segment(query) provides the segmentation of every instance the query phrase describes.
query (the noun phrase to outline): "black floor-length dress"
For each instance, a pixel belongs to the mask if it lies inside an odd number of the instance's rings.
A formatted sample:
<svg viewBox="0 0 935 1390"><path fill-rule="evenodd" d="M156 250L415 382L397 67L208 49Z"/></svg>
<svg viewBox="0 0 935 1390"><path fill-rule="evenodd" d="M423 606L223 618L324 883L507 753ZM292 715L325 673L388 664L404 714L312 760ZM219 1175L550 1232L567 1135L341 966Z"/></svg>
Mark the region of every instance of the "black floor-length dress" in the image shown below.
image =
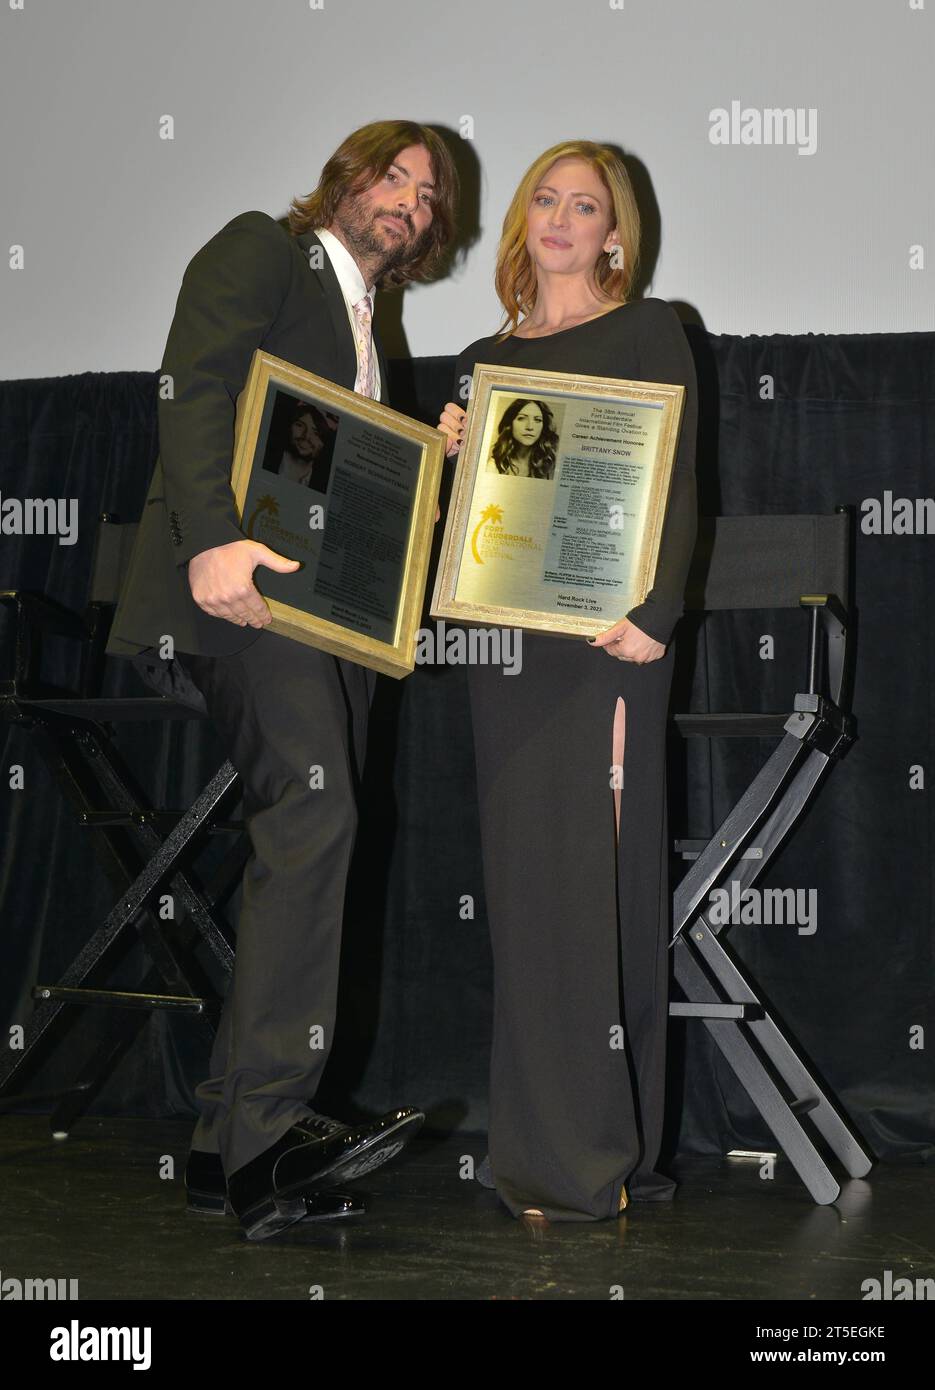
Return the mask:
<svg viewBox="0 0 935 1390"><path fill-rule="evenodd" d="M515 1216L533 1206L553 1220L589 1220L617 1215L623 1183L633 1200L667 1200L676 1185L656 1169L663 1117L669 914L665 790L665 734L674 652L670 640L679 616L696 530L695 454L697 399L693 359L675 310L659 299L629 303L570 329L535 338L481 339L458 357L458 382L478 363L686 385L685 408L654 587L644 602L626 614L639 628L668 647L664 658L641 666L619 660L581 639L523 633L521 673L506 677L494 664L468 667L478 787L484 878L494 962L494 1014L490 1085L489 1151L497 1194ZM626 705L619 844L616 837L611 779L613 723L619 696Z"/></svg>

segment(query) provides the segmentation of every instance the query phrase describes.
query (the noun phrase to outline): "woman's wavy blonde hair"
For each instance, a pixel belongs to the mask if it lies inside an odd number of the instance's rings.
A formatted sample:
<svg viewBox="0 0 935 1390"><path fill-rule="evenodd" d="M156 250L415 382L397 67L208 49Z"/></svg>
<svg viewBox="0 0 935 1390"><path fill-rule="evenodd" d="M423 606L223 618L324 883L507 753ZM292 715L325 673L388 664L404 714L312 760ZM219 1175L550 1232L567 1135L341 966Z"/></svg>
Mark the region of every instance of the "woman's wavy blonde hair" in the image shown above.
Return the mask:
<svg viewBox="0 0 935 1390"><path fill-rule="evenodd" d="M442 269L448 244L454 233L459 188L457 170L441 137L430 127L406 120L387 120L361 127L346 138L325 164L317 187L306 198L293 198L288 216L290 230L294 236L332 223L339 203L345 194L363 191L384 175L402 149L415 145L423 145L429 153L434 179L433 217L423 249L413 260L387 273L380 282L380 288L397 288L413 281L429 281Z"/></svg>
<svg viewBox="0 0 935 1390"><path fill-rule="evenodd" d="M594 279L597 286L612 298L626 303L633 284L639 257L640 217L631 181L623 162L611 148L592 141L574 140L555 145L539 156L529 167L520 182L505 216L497 256L495 280L496 291L505 311L504 323L497 331L497 337L514 332L521 315L528 316L536 302L537 288L536 270L526 249L527 215L534 193L550 167L561 158L573 157L585 160L599 176L611 199L613 210L611 226L616 226L623 262L622 266L613 265L610 253L602 251L595 264Z"/></svg>

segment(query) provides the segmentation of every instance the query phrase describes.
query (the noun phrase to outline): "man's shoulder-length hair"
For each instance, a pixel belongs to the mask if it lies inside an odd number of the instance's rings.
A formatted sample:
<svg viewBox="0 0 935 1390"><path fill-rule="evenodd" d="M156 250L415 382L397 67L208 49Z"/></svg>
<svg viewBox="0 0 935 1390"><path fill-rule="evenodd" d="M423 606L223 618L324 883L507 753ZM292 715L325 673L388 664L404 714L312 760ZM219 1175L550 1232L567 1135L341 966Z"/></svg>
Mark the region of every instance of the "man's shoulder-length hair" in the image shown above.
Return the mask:
<svg viewBox="0 0 935 1390"><path fill-rule="evenodd" d="M454 234L458 191L458 176L449 151L440 137L432 128L410 121L394 120L373 123L356 130L346 138L325 164L317 187L307 197L293 199L288 216L289 228L294 236L330 224L344 194L362 192L382 178L402 149L421 144L427 149L431 160L435 190L433 198L433 217L420 253L409 262L388 272L380 282L380 288L396 288L411 282L432 280L441 267L446 249Z"/></svg>

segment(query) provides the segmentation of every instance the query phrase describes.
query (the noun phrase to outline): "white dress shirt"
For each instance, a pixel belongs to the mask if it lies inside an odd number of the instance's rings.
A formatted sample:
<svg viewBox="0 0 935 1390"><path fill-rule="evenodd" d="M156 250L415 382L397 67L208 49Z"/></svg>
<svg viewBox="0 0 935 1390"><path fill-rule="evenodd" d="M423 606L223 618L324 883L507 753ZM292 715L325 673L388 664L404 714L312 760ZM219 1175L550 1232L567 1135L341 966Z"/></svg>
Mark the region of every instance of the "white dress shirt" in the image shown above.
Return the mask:
<svg viewBox="0 0 935 1390"><path fill-rule="evenodd" d="M353 333L359 368L361 364L360 353L357 343L357 321L352 306L366 296L370 303L371 319L373 314L374 300L373 288L368 289L364 284L360 269L348 250L336 236L325 228L315 228L315 234L321 242L336 274L346 305L349 320ZM371 347L375 400L381 400L381 381L378 355L372 343Z"/></svg>

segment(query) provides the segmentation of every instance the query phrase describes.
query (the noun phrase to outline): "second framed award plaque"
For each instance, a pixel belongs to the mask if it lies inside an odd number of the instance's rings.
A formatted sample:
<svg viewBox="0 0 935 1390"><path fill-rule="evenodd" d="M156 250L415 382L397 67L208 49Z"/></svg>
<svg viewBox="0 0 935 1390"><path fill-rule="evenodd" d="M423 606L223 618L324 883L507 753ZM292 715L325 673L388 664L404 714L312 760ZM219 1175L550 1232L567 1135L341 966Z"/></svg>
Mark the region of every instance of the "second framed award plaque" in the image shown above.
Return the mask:
<svg viewBox="0 0 935 1390"><path fill-rule="evenodd" d="M652 588L684 402L684 386L538 371L531 372L479 363L475 367L464 442L460 454L431 611L433 616L469 623L519 627L561 634L594 636L625 616Z"/></svg>
<svg viewBox="0 0 935 1390"><path fill-rule="evenodd" d="M414 670L416 640L423 605L445 441L440 431L257 349L238 406L232 485L244 535L304 564L301 569L285 574L257 566L253 578L274 616L269 629L398 678Z"/></svg>

